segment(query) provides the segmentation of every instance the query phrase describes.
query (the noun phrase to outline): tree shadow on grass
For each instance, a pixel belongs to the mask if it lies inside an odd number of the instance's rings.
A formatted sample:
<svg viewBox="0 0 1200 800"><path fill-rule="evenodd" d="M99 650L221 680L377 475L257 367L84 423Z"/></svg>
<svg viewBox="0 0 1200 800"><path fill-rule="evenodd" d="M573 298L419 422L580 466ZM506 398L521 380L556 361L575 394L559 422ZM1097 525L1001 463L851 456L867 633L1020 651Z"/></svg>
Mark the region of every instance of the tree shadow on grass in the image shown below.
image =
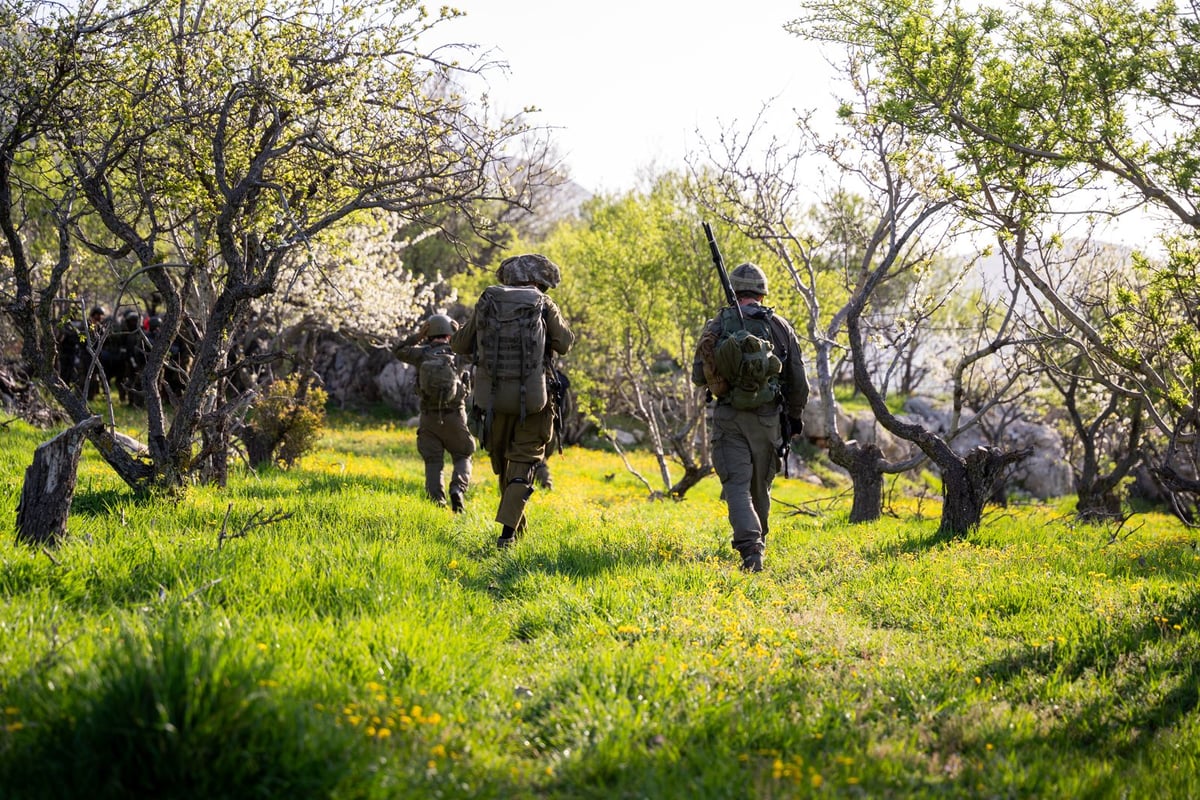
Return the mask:
<svg viewBox="0 0 1200 800"><path fill-rule="evenodd" d="M496 554L502 561L492 578L503 580L511 579L532 571L576 579L590 578L622 568L631 566L650 567L657 565L660 560L650 554L607 547L601 544L578 542L560 546L556 551L534 550L522 553L518 550L520 543L514 546L514 550Z"/></svg>
<svg viewBox="0 0 1200 800"><path fill-rule="evenodd" d="M127 488L112 487L114 488L76 490L72 499L71 508L71 515L87 517L92 519L109 516L115 513L123 506L143 507L155 504L160 499L148 494L138 494Z"/></svg>
<svg viewBox="0 0 1200 800"><path fill-rule="evenodd" d="M881 545L864 549L861 556L868 561L885 560L892 560L902 556L920 554L957 541L969 540L969 537L961 537L943 532L935 527L931 531Z"/></svg>
<svg viewBox="0 0 1200 800"><path fill-rule="evenodd" d="M424 498L424 477L414 477L402 474L392 477L324 474L320 473L299 473L291 486L283 487L271 482L247 482L238 486L236 494L242 497L262 499L275 499L286 498L293 494L337 495L350 489L410 495Z"/></svg>
<svg viewBox="0 0 1200 800"><path fill-rule="evenodd" d="M231 503L240 500L284 501L294 500L296 496L334 497L348 490L411 495L424 498L424 479L407 477L385 478L374 476L347 476L312 474L299 476L295 483L285 486L270 482L259 483L249 482L238 485L236 489L226 492ZM71 511L72 515L93 519L111 516L124 507L147 507L165 501L160 497L147 493L136 493L122 486L109 488L76 490L72 500Z"/></svg>
<svg viewBox="0 0 1200 800"><path fill-rule="evenodd" d="M982 666L983 674L1000 683L1017 683L1027 679L1037 680L1050 675L1065 681L1094 681L1096 675L1105 675L1112 691L1087 700L1059 717L1051 733L1040 742L1063 752L1075 750L1087 753L1099 751L1108 757L1130 759L1155 746L1156 734L1179 725L1200 709L1200 650L1189 624L1200 617L1200 590L1192 589L1189 594L1165 602L1159 613L1108 632L1099 629L1062 655L1049 643L1004 656ZM1175 648L1163 648L1161 644L1175 641ZM1119 770L1110 780L1120 781Z"/></svg>
<svg viewBox="0 0 1200 800"><path fill-rule="evenodd" d="M561 544L556 549L538 549L527 537L506 550L497 551L494 534L489 536L470 548L466 555L481 561L495 560L487 571L474 578L460 580L466 588L487 593L495 597L507 597L512 586L532 573L578 580L584 580L617 571L627 572L638 569L659 570L665 561L658 553L618 547L603 541L577 539ZM682 559L675 558L669 563L679 563Z"/></svg>

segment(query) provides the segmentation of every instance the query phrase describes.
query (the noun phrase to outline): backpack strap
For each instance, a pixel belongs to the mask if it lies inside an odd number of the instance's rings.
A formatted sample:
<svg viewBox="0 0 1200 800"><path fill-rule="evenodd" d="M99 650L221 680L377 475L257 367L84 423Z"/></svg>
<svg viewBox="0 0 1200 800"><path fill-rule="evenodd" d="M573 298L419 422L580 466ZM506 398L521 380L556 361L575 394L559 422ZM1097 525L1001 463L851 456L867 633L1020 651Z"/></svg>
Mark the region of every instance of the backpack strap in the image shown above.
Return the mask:
<svg viewBox="0 0 1200 800"><path fill-rule="evenodd" d="M548 364L548 358L550 351L550 339L548 325L547 297L539 292L539 296L537 301L545 335L544 342L543 365ZM519 420L525 422L526 414L527 381L523 378L520 383L519 394ZM524 347L521 348L520 375L525 377L527 368L527 360L530 356ZM544 374L541 380L545 380Z"/></svg>
<svg viewBox="0 0 1200 800"><path fill-rule="evenodd" d="M497 379L495 369L488 370L489 378L489 401L485 416L485 430L491 430L494 414L494 408L497 389ZM499 353L499 336L492 335L492 363L494 364L498 361ZM480 301L488 304L481 307L481 311L487 308L487 305L494 306L496 300L486 291ZM494 318L494 311L487 313Z"/></svg>

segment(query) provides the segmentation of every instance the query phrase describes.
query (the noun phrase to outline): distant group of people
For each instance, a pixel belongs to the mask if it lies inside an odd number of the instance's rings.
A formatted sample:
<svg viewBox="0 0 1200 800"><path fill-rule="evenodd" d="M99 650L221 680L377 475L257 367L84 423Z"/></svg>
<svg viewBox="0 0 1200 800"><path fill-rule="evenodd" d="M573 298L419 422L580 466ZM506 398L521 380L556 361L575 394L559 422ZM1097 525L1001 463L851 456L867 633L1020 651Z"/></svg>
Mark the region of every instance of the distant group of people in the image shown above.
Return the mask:
<svg viewBox="0 0 1200 800"><path fill-rule="evenodd" d="M143 404L141 377L147 354L163 321L153 308L146 312L131 308L124 309L114 316L110 316L104 306L90 307L86 321L68 316L61 321L56 332L56 346L59 375L65 383L78 388L90 401L95 399L105 387L116 392L120 402L135 405ZM163 379L173 390L181 391L191 354L184 337L177 337L169 354L169 367Z"/></svg>
<svg viewBox="0 0 1200 800"><path fill-rule="evenodd" d="M537 484L550 482L547 461L555 436L560 436L565 377L553 367L555 356L568 354L575 337L556 304L546 294L560 282L560 268L542 254L526 254L504 259L497 271L499 283L484 290L463 325L440 313L426 319L419 330L395 345L396 356L416 366L420 411L416 445L425 465L425 491L431 499L460 513L464 508L476 443L489 454L492 470L499 480L497 548L511 547L526 529L526 508ZM693 361L692 382L707 388L710 398L712 463L721 482L735 549L746 572L760 572L769 529L770 489L790 437L802 433L801 418L809 393L798 337L788 321L763 304L768 292L766 274L754 264L744 263L728 275L738 304L723 309L703 327ZM453 462L448 494L443 484L446 453Z"/></svg>

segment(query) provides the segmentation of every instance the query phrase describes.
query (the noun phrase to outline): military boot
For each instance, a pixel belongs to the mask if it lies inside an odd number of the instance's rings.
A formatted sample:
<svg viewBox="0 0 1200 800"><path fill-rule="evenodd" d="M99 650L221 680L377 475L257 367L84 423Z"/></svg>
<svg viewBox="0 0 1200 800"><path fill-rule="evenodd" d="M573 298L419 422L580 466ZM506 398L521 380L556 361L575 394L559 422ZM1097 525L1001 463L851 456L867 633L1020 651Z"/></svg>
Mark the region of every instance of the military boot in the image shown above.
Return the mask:
<svg viewBox="0 0 1200 800"><path fill-rule="evenodd" d="M751 572L755 573L763 571L762 554L757 551L744 555L741 570L747 572Z"/></svg>

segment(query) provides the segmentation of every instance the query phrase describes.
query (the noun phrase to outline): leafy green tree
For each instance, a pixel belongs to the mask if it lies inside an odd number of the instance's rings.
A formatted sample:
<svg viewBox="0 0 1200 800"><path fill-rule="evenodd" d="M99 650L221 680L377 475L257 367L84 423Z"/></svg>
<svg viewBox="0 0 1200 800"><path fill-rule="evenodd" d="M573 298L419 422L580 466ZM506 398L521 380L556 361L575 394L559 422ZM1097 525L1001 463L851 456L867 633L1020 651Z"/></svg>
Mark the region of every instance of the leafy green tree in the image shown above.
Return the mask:
<svg viewBox="0 0 1200 800"><path fill-rule="evenodd" d="M573 384L598 418L635 417L646 429L659 465L661 488L652 493L679 497L712 470L704 424L704 401L689 378L696 340L704 323L719 305L720 289L701 231L699 214L685 196L682 176L670 173L660 176L648 190L594 199L584 206L581 219L561 224L540 246L544 253L563 267L564 277L555 294L578 339L570 357ZM681 463L685 473L677 481L670 472L670 459Z"/></svg>
<svg viewBox="0 0 1200 800"><path fill-rule="evenodd" d="M352 0L335 8L284 0L151 3L66 7L38 1L6 7L0 57L19 78L6 86L0 124L0 221L15 279L5 306L22 338L25 358L74 419L86 419L92 411L54 372L51 303L82 250L103 256L123 282L147 278L163 301L162 325L147 351L143 380L148 432L147 456L134 458L103 428L91 438L126 483L136 488L180 488L194 465L193 449L205 426L227 427L231 407L213 386L233 369L230 339L259 299L276 290L287 266L357 216L373 209L416 223L451 207L474 219L478 200L523 204L544 170L535 153L523 159L522 180L512 181L507 169L509 150L527 141L528 128L519 117L488 123L484 113L456 90L454 77L466 68L420 52L419 38L456 12L431 19L415 1ZM192 366L176 396L163 397L170 353L183 339L192 354ZM35 262L31 242L46 218L52 220L58 244L51 265ZM83 236L82 220L94 222L104 236ZM49 210L31 215L32 197L38 197Z"/></svg>
<svg viewBox="0 0 1200 800"><path fill-rule="evenodd" d="M874 68L870 80L882 99L875 113L929 137L929 155L944 164L946 180L956 184L962 212L991 224L1013 273L1067 321L1076 349L1088 358L1088 373L1120 392L1135 392L1151 424L1172 442L1156 470L1165 484L1184 491L1200 492L1200 483L1178 470L1173 458L1189 450L1194 470L1200 415L1195 261L1200 237L1200 197L1196 180L1200 134L1195 115L1196 76L1200 68L1200 11L1195 4L1131 4L1106 0L965 6L917 0L854 0L848 3L807 2L807 15L795 24L796 33L852 46L869 55ZM1098 320L1080 313L1040 267L1035 247L1084 211L1099 216L1119 216L1139 207L1151 208L1163 222L1165 258L1161 264L1141 257L1145 291L1128 284Z"/></svg>

